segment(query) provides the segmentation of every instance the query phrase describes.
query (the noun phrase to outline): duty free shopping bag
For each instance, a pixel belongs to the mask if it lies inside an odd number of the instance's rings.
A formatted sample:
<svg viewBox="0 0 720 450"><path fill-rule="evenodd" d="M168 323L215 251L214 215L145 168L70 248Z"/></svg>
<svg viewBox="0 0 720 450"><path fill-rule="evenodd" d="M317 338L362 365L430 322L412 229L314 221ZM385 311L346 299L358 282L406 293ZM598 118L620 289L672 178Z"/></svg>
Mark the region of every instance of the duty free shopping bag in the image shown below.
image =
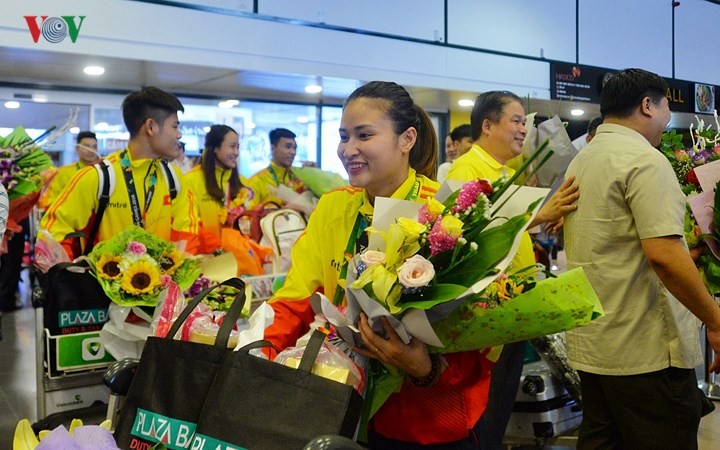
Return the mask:
<svg viewBox="0 0 720 450"><path fill-rule="evenodd" d="M183 449L190 448L196 425L206 397L225 356L233 351L227 348L231 331L241 312L245 302L244 282L237 278L231 278L198 294L185 308L175 321L166 337L148 337L141 356L139 365L120 414L114 436L121 449L135 449L148 448L155 443L162 442L170 449ZM222 285L235 287L239 291L218 332L214 345L210 345L174 339L185 321L209 292Z"/></svg>
<svg viewBox="0 0 720 450"><path fill-rule="evenodd" d="M213 450L219 448L244 448L254 450L301 449L313 439L323 435L337 435L352 438L357 428L362 408L362 397L352 386L327 379L310 373L325 339L325 334L315 330L304 351L299 367L295 369L247 354L251 344L238 351L227 354L207 395L191 448L195 450Z"/></svg>

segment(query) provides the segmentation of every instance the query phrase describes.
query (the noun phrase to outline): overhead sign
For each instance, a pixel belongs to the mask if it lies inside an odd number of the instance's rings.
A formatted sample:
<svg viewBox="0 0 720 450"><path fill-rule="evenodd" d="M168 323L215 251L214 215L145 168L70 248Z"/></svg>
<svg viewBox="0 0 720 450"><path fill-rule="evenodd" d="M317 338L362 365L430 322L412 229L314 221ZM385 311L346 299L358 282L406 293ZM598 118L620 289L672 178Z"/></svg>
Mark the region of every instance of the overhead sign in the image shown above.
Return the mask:
<svg viewBox="0 0 720 450"><path fill-rule="evenodd" d="M604 80L615 72L614 70L564 63L550 63L551 77L551 99L577 101L595 103L600 103L600 91Z"/></svg>
<svg viewBox="0 0 720 450"><path fill-rule="evenodd" d="M600 94L602 87L609 77L616 73L616 70L565 63L551 63L551 99L593 103L600 104ZM718 89L716 86L666 78L664 79L668 84L666 95L671 111L707 114L712 114L715 109L715 93Z"/></svg>

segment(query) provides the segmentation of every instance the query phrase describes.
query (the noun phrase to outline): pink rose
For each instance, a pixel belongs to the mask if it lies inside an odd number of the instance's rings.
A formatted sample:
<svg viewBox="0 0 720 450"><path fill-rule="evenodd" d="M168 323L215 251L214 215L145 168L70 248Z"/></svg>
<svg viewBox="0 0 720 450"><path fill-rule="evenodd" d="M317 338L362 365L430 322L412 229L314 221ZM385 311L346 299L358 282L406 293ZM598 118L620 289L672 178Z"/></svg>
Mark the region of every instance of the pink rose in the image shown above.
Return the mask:
<svg viewBox="0 0 720 450"><path fill-rule="evenodd" d="M414 255L414 256L406 260L398 270L398 280L400 284L407 288L414 288L426 286L431 282L435 274L434 268L431 262L419 255Z"/></svg>
<svg viewBox="0 0 720 450"><path fill-rule="evenodd" d="M364 263L367 268L369 268L377 264L384 264L386 261L386 256L384 252L375 251L371 250L368 250L360 255L360 260Z"/></svg>
<svg viewBox="0 0 720 450"><path fill-rule="evenodd" d="M167 274L163 274L162 276L161 274L160 280L162 287L166 287L172 282L172 278L171 276Z"/></svg>
<svg viewBox="0 0 720 450"><path fill-rule="evenodd" d="M135 241L131 241L128 245L127 247L127 251L135 255L139 256L145 254L147 250L145 245L139 242Z"/></svg>

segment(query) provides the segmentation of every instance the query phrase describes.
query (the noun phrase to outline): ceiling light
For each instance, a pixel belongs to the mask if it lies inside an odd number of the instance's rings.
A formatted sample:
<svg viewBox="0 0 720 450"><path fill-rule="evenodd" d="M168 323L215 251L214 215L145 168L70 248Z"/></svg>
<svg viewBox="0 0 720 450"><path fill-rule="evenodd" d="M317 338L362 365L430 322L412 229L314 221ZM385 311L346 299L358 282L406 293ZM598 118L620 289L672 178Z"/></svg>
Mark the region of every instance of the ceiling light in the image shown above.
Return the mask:
<svg viewBox="0 0 720 450"><path fill-rule="evenodd" d="M32 99L34 102L43 103L47 102L48 100L47 96L43 95L34 95L33 94Z"/></svg>
<svg viewBox="0 0 720 450"><path fill-rule="evenodd" d="M211 127L209 126L205 126L203 129L203 130L205 133L209 133L211 129Z"/></svg>
<svg viewBox="0 0 720 450"><path fill-rule="evenodd" d="M572 116L581 116L584 114L584 110L580 109L572 109L570 112Z"/></svg>
<svg viewBox="0 0 720 450"><path fill-rule="evenodd" d="M323 88L319 85L308 85L304 87L306 93L315 94L322 92Z"/></svg>
<svg viewBox="0 0 720 450"><path fill-rule="evenodd" d="M300 116L295 120L299 123L308 123L309 121L308 117L306 116Z"/></svg>
<svg viewBox="0 0 720 450"><path fill-rule="evenodd" d="M20 107L20 103L16 101L8 101L4 103L5 108L10 109L17 109Z"/></svg>
<svg viewBox="0 0 720 450"><path fill-rule="evenodd" d="M87 66L82 70L85 74L93 76L97 76L101 75L105 73L105 68L100 66Z"/></svg>
<svg viewBox="0 0 720 450"><path fill-rule="evenodd" d="M458 105L462 107L470 107L474 105L474 101L470 99L461 99L458 101Z"/></svg>
<svg viewBox="0 0 720 450"><path fill-rule="evenodd" d="M109 128L109 124L106 122L100 122L94 125L96 126L94 127L95 131L107 131Z"/></svg>
<svg viewBox="0 0 720 450"><path fill-rule="evenodd" d="M231 100L227 100L219 102L218 105L221 108L226 109L230 109L239 104L239 100L229 99Z"/></svg>
<svg viewBox="0 0 720 450"><path fill-rule="evenodd" d="M80 128L76 126L69 129L70 133L74 134L78 134L80 132Z"/></svg>

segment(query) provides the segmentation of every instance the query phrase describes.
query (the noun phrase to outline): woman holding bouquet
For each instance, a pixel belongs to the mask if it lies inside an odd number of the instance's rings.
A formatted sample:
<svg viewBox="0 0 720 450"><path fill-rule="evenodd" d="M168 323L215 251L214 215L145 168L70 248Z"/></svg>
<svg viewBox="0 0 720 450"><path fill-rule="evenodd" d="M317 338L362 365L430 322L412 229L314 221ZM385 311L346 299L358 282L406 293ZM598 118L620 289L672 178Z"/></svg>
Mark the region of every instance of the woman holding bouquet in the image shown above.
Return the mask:
<svg viewBox="0 0 720 450"><path fill-rule="evenodd" d="M201 221L201 244L203 253L210 253L221 247L234 253L236 249L244 254L237 255L240 274L263 273L262 260L255 262L248 251L247 245L233 245L234 248L225 248L231 245L229 241L243 240L239 232L225 231L233 228L244 211L254 205L254 192L238 174L239 136L234 129L226 125L212 125L205 138L205 144L200 163L186 174L186 179L198 203Z"/></svg>
<svg viewBox="0 0 720 450"><path fill-rule="evenodd" d="M349 255L361 252L367 244L365 229L372 220L375 198L380 196L421 202L434 195L439 186L434 180L437 161L437 136L426 112L415 104L405 89L392 82L371 82L355 90L345 102L341 121L338 154L348 173L351 187L338 189L323 196L310 220L305 234L300 237L292 251L292 266L284 285L270 302L276 312L275 321L264 335L279 350L294 345L297 338L307 332L314 316L307 299L315 292L321 291L338 306L346 303L344 292ZM371 448L412 449L425 447L449 449L482 448L484 423L481 419L486 405L492 363L483 352L477 351L431 356L423 342L415 338L405 345L386 320L381 324L385 329L385 338L373 332L366 317L362 314L359 327L365 349L357 350L362 354L397 369L406 374L401 390L391 395L370 420L368 428L368 443Z"/></svg>

